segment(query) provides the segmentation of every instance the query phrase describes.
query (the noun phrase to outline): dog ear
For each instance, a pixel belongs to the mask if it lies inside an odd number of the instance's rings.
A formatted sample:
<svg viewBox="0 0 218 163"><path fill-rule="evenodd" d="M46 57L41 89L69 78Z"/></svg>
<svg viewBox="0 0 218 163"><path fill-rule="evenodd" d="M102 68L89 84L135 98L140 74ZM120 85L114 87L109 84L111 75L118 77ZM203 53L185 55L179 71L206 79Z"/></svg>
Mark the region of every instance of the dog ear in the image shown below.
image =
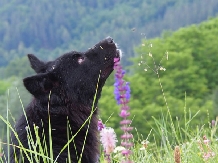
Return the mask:
<svg viewBox="0 0 218 163"><path fill-rule="evenodd" d="M24 85L29 92L33 95L36 96L40 96L40 95L48 93L53 87L55 82L54 78L52 78L51 74L47 73L43 73L39 74L29 77L23 79L23 81Z"/></svg>
<svg viewBox="0 0 218 163"><path fill-rule="evenodd" d="M36 56L32 54L28 54L27 56L28 56L30 63L31 66L33 70L35 70L36 73L41 73L45 71L43 71L45 68L45 63L37 58Z"/></svg>

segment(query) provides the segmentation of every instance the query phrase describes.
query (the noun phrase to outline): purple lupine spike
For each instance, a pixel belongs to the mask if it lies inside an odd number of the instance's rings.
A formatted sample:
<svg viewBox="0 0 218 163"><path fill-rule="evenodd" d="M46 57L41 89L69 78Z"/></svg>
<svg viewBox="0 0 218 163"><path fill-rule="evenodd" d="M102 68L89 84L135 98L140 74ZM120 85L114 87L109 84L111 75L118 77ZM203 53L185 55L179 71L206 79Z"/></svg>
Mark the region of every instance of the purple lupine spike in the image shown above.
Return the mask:
<svg viewBox="0 0 218 163"><path fill-rule="evenodd" d="M124 133L121 137L121 146L122 146L126 149L122 151L122 153L126 159L121 162L124 163L133 163L133 161L131 161L129 156L131 155L131 148L133 145L132 141L133 137L132 133L131 135L131 130L134 128L129 126L132 122L132 121L127 119L130 115L130 111L129 113L130 108L128 105L128 103L130 99L131 96L130 83L125 81L123 78L126 72L123 69L122 71L122 67L120 64L119 58L114 58L115 81L114 85L115 89L114 90L115 98L117 102L118 105L121 105L121 110L119 116L123 118L120 123L121 125L121 129L122 129Z"/></svg>
<svg viewBox="0 0 218 163"><path fill-rule="evenodd" d="M130 120L125 119L121 121L120 124L123 125L127 125L131 124L131 120Z"/></svg>
<svg viewBox="0 0 218 163"><path fill-rule="evenodd" d="M134 129L132 128L134 127L129 127L123 126L120 128L124 131L128 131L128 132Z"/></svg>
<svg viewBox="0 0 218 163"><path fill-rule="evenodd" d="M131 114L125 110L121 110L121 113L119 114L121 118L122 117L125 118L129 116Z"/></svg>
<svg viewBox="0 0 218 163"><path fill-rule="evenodd" d="M126 90L126 99L129 100L131 96L130 92L131 94L131 92L129 84L129 82L126 82L126 88L125 86Z"/></svg>

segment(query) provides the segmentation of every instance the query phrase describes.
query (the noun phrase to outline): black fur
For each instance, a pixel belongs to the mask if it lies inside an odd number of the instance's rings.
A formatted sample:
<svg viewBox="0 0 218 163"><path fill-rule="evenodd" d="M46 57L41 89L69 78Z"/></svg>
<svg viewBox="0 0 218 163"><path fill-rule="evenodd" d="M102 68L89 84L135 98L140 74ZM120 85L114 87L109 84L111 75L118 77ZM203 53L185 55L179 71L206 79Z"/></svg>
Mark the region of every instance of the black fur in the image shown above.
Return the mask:
<svg viewBox="0 0 218 163"><path fill-rule="evenodd" d="M88 123L78 132L78 131L91 114L92 107L95 109L91 119L83 153L81 163L93 163L98 162L99 150L99 146L97 124L98 119L97 114L98 113L97 106L98 100L100 96L102 88L107 78L113 70L114 61L113 60L114 57L119 57L119 51L111 38L106 38L84 53L73 51L65 54L53 61L47 62L41 61L30 53L28 56L31 66L37 74L23 79L24 86L33 96L32 100L25 110L26 111L27 121L23 114L14 127L24 148L29 148L27 137L28 125L35 143L36 138L34 129L34 125L37 126L40 139L43 145L43 138L44 136L49 154L49 116L50 116L52 140L52 144L54 160L57 158L57 162L62 163L69 162L68 157L68 147L57 157L61 150L68 141L77 131L78 133L74 139L69 145L70 157L72 163L77 163L82 149L83 143L85 139L85 135L88 128ZM18 160L22 159L19 148L10 147L10 153L11 163L15 162L15 155ZM21 146L18 141L15 135L12 132L12 143L17 146ZM25 163L29 162L23 151L22 153ZM39 162L43 162L42 158L39 156ZM69 130L69 139L67 135L67 130ZM95 93L97 98L94 100ZM29 156L31 155L27 152Z"/></svg>

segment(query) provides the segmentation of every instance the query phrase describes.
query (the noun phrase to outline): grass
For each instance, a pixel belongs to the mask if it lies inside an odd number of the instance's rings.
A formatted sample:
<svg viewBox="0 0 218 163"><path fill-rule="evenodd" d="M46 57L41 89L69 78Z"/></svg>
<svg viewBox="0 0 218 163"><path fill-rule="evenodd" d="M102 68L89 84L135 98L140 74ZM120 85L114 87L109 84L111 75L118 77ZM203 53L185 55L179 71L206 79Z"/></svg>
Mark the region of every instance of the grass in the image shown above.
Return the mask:
<svg viewBox="0 0 218 163"><path fill-rule="evenodd" d="M149 134L146 138L138 133L138 138L134 140L134 146L132 149L133 153L131 159L136 163L198 163L213 163L218 162L218 155L217 157L218 149L218 140L215 133L217 129L217 119L215 125L210 127L202 126L197 126L194 128L191 127L191 122L193 118L195 118L196 114L193 116L188 118L185 125L180 124L179 119L175 122L170 121L167 114L163 115L161 119L157 119L153 118L156 124ZM114 153L111 155L113 162L121 162L122 155ZM101 157L101 162L104 162L104 156ZM186 114L186 110L184 110L184 117ZM183 127L180 126L187 126Z"/></svg>
<svg viewBox="0 0 218 163"><path fill-rule="evenodd" d="M66 160L66 162L71 163L70 156L69 148L69 144L73 141L75 137L84 126L87 122L88 123L88 127L83 145L82 151L79 157L78 155L78 162L81 162L82 157L86 139L87 133L88 135L89 126L91 119L92 116L95 110L94 105L95 102L98 89L98 85L100 77L100 72L99 74L98 81L96 87L96 91L94 96L93 103L90 115L89 116L77 132L70 138L68 136L68 142L61 150L59 154L56 159L53 156L52 141L51 129L50 116L49 111L50 107L49 104L51 92L50 92L49 96L48 107L48 111L49 131L49 151L46 144L45 139L45 135L43 135L43 141L41 141L38 132L38 126L34 126L34 131L36 138L35 142L31 133L30 128L28 122L28 120L27 123L28 124L26 127L27 133L27 137L29 148L25 149L20 141L16 132L13 128L12 125L9 120L9 115L8 100L7 103L7 115L5 119L2 115L0 115L0 119L6 124L7 128L7 136L6 134L7 143L0 141L0 163L4 163L6 162L10 163L10 156L5 154L2 146L5 145L7 146L7 153L10 153L10 146L14 146L14 148L19 148L21 152L21 159L16 158L16 154L15 157L15 161L20 163L24 162L23 159L24 154L27 158L29 162L33 162L34 161L39 162L40 158L38 157L42 157L44 163L45 162L56 163L58 157L67 147L68 151L68 160ZM10 133L12 132L18 140L19 146L15 146L12 144L10 144ZM19 93L18 88L17 91L23 110L24 115L26 119L27 120L27 119L26 113ZM68 134L69 136L70 128L70 127L68 127ZM8 98L9 96L9 90L8 92ZM14 119L13 117L10 118ZM66 124L69 126L71 125Z"/></svg>
<svg viewBox="0 0 218 163"><path fill-rule="evenodd" d="M167 114L162 113L161 118L156 120L153 116L153 119L156 125L150 132L146 137L146 135L142 136L139 132L136 136L135 134L134 145L132 152L131 159L136 163L175 163L175 150L175 146L179 152L182 163L211 163L218 162L218 155L217 157L218 149L217 137L216 133L217 129L218 117L213 125L208 122L211 125L196 126L194 129L191 124L193 119L196 117L197 113L192 116L191 111L184 106L184 114L185 124L180 124L180 120L173 121L170 117L170 110ZM44 162L54 162L54 158L50 157L52 154L47 153L47 149L43 149L38 136L36 142L33 142L31 135L28 135L29 149L24 149L20 143L19 148L24 152L22 153L29 156L29 161L36 160L40 157L44 157ZM0 146L1 153L0 162L5 163L4 159L8 160L7 159L2 150L3 145L9 145L10 135L9 137L9 132L15 132L12 126L9 121L9 111L7 107L7 117L5 118L0 115L0 119L4 121L7 125L7 142L5 143L1 141ZM122 159L122 155L118 153L112 153L111 156L112 162L121 162ZM100 156L101 162L105 162L103 151ZM211 154L212 157L204 158L207 154ZM35 127L36 136L37 134L37 127ZM88 123L89 119L88 120L84 123ZM67 148L68 144L67 145L63 148ZM69 142L73 140L72 137ZM142 144L143 141L147 143Z"/></svg>
<svg viewBox="0 0 218 163"><path fill-rule="evenodd" d="M181 162L186 163L202 163L206 162L209 163L213 163L218 162L217 151L218 153L218 148L216 136L211 139L206 139L211 142L206 143L204 137L210 138L211 129L212 130L218 127L216 126L210 129L205 128L204 126L200 126L188 131L181 128L177 128L177 132L179 129L183 133L175 133L171 130L172 125L163 120L158 120L154 119L158 128L158 132L159 136L157 138L151 131L151 135L144 140L145 143L141 143L143 142L143 138L134 141L135 145L133 151L132 159L134 162L157 163L172 163L176 162L175 153L175 148L179 149L179 155ZM182 134L188 138L184 139L185 138L178 139L178 134ZM211 156L206 157L209 153ZM148 142L149 139L149 144ZM118 162L120 161L115 161Z"/></svg>

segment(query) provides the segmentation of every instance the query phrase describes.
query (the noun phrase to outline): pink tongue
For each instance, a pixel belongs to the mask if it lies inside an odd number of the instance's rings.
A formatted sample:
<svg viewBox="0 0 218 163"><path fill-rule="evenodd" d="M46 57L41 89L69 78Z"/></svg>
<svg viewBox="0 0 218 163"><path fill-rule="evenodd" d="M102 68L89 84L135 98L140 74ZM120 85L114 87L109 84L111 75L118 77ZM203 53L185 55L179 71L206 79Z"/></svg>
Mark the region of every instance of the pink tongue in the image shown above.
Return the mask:
<svg viewBox="0 0 218 163"><path fill-rule="evenodd" d="M119 58L114 58L114 63L119 62Z"/></svg>

